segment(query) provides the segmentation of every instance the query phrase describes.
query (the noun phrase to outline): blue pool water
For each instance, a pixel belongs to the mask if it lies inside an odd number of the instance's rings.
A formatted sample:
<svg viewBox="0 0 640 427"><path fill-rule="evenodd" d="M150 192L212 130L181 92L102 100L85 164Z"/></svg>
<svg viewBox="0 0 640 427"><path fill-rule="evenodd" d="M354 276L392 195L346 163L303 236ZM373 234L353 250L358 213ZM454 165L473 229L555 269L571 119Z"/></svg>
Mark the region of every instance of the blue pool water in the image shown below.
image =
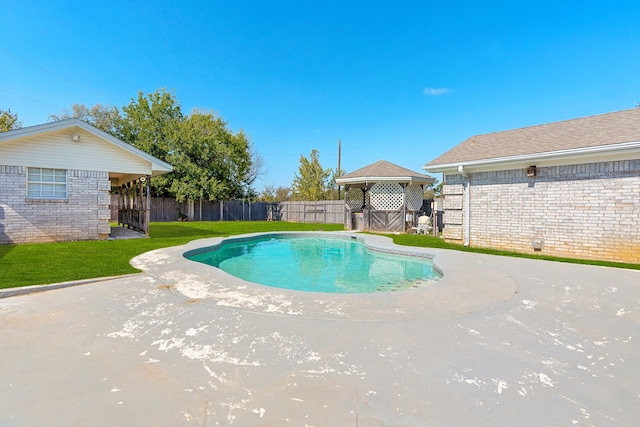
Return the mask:
<svg viewBox="0 0 640 427"><path fill-rule="evenodd" d="M368 249L364 243L354 238L327 237L292 235L263 235L255 238L245 239L227 240L216 246L185 254L188 259L213 266L244 280L269 286L296 290L332 293L360 293L403 290L432 283L440 278L430 259L416 256L408 256L389 254Z"/></svg>

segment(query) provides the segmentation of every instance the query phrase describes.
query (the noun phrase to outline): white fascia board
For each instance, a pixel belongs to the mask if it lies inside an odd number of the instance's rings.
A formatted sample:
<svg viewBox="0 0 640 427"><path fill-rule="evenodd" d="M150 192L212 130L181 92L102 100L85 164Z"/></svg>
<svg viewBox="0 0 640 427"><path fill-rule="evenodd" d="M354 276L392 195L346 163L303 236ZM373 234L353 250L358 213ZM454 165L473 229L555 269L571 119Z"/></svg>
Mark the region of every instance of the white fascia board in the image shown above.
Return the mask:
<svg viewBox="0 0 640 427"><path fill-rule="evenodd" d="M435 165L431 166L426 165L422 167L423 170L434 173L441 173L455 171L457 172L459 166L463 166L468 171L480 170L485 171L490 170L514 168L520 167L524 164L537 164L539 166L544 166L546 162L550 165L573 164L595 159L597 162L599 157L603 160L610 160L626 153L637 153L640 157L640 141L622 143L606 145L594 147L588 147L531 154L487 159L466 161Z"/></svg>
<svg viewBox="0 0 640 427"><path fill-rule="evenodd" d="M54 130L74 125L76 124L74 122L72 125L71 120L66 120L59 122L54 122L38 125L26 127L5 132L0 133L0 142L6 140L10 140L16 138L20 138L28 136L36 135L49 130ZM56 125L61 122L65 122L65 126ZM76 118L72 121L75 122Z"/></svg>

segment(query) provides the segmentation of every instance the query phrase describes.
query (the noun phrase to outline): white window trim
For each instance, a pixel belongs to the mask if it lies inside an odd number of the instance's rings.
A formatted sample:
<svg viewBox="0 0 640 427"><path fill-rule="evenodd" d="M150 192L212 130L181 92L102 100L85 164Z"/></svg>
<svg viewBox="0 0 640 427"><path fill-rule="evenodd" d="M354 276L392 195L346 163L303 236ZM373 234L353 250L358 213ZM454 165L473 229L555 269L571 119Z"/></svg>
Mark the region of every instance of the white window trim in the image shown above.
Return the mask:
<svg viewBox="0 0 640 427"><path fill-rule="evenodd" d="M67 200L67 171L63 169L27 167L27 199L34 200ZM42 177L43 171L48 173L52 177L48 179ZM33 176L38 175L37 178Z"/></svg>

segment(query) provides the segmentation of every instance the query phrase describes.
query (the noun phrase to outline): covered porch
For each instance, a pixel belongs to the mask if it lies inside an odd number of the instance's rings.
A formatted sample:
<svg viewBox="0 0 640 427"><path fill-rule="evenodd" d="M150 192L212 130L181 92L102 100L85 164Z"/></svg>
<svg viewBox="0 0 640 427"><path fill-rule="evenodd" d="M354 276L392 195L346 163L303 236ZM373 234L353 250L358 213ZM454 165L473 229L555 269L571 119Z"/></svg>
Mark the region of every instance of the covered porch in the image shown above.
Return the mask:
<svg viewBox="0 0 640 427"><path fill-rule="evenodd" d="M151 205L151 175L144 175L134 180L118 186L112 186L111 194L117 196L111 198L112 202L117 199L117 226L143 233L145 237L149 235L149 228Z"/></svg>
<svg viewBox="0 0 640 427"><path fill-rule="evenodd" d="M111 188L111 210L117 209L117 227L137 232L145 236L149 236L149 225L151 214L151 199L152 195L151 184L152 178L168 173L173 169L171 165L137 149L126 143L127 150L138 156L135 161L127 164L123 162L121 171L109 171L109 177ZM121 233L112 226L110 236L130 235L132 233ZM112 221L116 218L112 217Z"/></svg>

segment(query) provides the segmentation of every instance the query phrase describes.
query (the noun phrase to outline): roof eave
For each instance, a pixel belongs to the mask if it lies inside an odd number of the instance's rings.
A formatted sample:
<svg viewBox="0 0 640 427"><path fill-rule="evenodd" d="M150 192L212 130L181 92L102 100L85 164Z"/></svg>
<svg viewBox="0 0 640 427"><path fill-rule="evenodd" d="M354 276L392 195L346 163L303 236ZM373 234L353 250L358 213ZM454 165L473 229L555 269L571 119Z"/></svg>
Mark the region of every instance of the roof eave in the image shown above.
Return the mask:
<svg viewBox="0 0 640 427"><path fill-rule="evenodd" d="M516 165L533 162L559 160L581 159L600 156L608 154L622 153L626 151L632 151L640 150L640 141L634 141L622 143L612 144L593 147L588 147L573 149L513 156L475 160L469 160L438 164L425 164L422 169L429 172L436 173L448 172L453 170L457 170L459 166L470 167L488 168L492 166L496 166L505 167L511 165Z"/></svg>
<svg viewBox="0 0 640 427"><path fill-rule="evenodd" d="M349 184L364 183L387 182L392 182L415 183L426 184L434 182L434 178L426 176L424 177L391 177L369 176L364 177L360 176L361 177L347 178L337 178L336 183L340 185Z"/></svg>

